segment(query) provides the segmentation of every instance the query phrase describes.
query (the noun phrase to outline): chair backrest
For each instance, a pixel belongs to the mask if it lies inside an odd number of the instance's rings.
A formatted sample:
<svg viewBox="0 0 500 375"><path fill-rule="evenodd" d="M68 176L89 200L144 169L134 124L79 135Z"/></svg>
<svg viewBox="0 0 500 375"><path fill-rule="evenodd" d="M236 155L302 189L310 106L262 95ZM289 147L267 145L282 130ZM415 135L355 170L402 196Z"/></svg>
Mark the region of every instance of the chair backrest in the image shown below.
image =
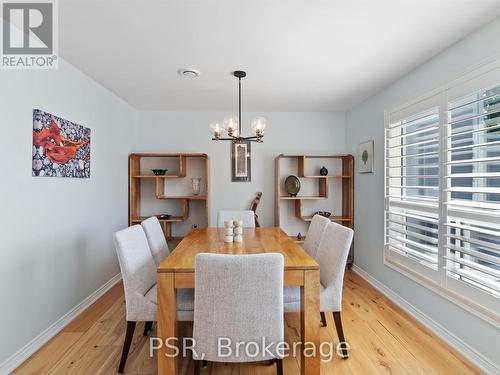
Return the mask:
<svg viewBox="0 0 500 375"><path fill-rule="evenodd" d="M127 315L128 319L136 314L135 308L140 308L135 305L134 301L137 301L137 296L143 297L156 283L156 267L144 232L141 225L135 225L118 232L114 234L114 242L121 270L125 292Z"/></svg>
<svg viewBox="0 0 500 375"><path fill-rule="evenodd" d="M304 242L303 247L307 253L316 259L318 248L326 228L331 221L327 218L319 215L314 215L310 225Z"/></svg>
<svg viewBox="0 0 500 375"><path fill-rule="evenodd" d="M199 253L196 258L194 323L193 336L196 344L193 359L204 359L217 362L246 362L261 361L279 357L275 350L277 344L282 343L284 339L283 291L284 260L282 254L274 253L243 255L230 255ZM259 348L258 353L254 356L256 350L252 343L247 352L242 346L236 356L236 342L255 342ZM231 340L223 341L222 345L228 344L233 354L227 357L228 349L221 348L222 358L218 354L218 338ZM263 337L267 345L273 343L270 356L262 347Z"/></svg>
<svg viewBox="0 0 500 375"><path fill-rule="evenodd" d="M243 227L248 228L255 228L255 216L254 212L250 210L234 211L226 211L222 210L224 211L219 211L218 216L218 227L224 227L224 222L230 220L241 220L243 223Z"/></svg>
<svg viewBox="0 0 500 375"><path fill-rule="evenodd" d="M144 231L152 254L157 267L170 253L160 222L157 217L153 216L143 221L141 225Z"/></svg>
<svg viewBox="0 0 500 375"><path fill-rule="evenodd" d="M333 284L338 292L338 301L341 301L344 273L349 252L353 237L353 230L347 227L332 222L328 224L318 249L317 260L320 266L320 276L321 284L327 288Z"/></svg>

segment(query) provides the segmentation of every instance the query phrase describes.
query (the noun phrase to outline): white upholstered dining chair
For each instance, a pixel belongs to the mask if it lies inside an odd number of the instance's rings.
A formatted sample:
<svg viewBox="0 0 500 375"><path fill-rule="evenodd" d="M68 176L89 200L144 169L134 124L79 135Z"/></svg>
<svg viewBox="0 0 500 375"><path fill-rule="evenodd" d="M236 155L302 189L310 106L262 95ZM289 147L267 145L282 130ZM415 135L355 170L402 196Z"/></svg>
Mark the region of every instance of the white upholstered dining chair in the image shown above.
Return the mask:
<svg viewBox="0 0 500 375"><path fill-rule="evenodd" d="M320 308L322 325L326 326L325 312L332 312L336 327L340 343L345 343L345 339L342 326L341 317L341 311L343 282L344 274L348 256L354 233L352 229L335 223L329 223L322 238L316 255L316 259L320 266ZM300 311L300 288L296 287L285 288L284 295L284 308L285 312L296 312ZM347 358L348 354L344 344L342 348L344 358Z"/></svg>
<svg viewBox="0 0 500 375"><path fill-rule="evenodd" d="M142 221L141 225L145 233L148 243L150 249L154 259L156 266L158 266L170 253L169 249L163 230L159 221L156 216L153 216L143 221Z"/></svg>
<svg viewBox="0 0 500 375"><path fill-rule="evenodd" d="M230 220L242 220L244 228L255 228L255 214L252 210L233 211L229 211L223 210L218 212L218 227L223 228L224 226L224 222Z"/></svg>
<svg viewBox="0 0 500 375"><path fill-rule="evenodd" d="M195 350L192 355L195 362L195 375L199 375L201 360L216 362L253 362L271 360L276 360L278 375L283 375L282 360L277 346L284 341L283 294L284 259L281 254L274 253L243 255L229 255L201 253L196 256L195 275L195 303L193 337L195 341ZM259 347L257 351L252 343L252 352L247 353L242 347L237 356L237 342L254 343ZM219 338L229 339L227 344L233 352L219 350L218 342ZM268 354L262 347L264 337L266 345L272 344ZM220 357L218 353L231 354Z"/></svg>
<svg viewBox="0 0 500 375"><path fill-rule="evenodd" d="M319 215L314 215L305 238L304 242L302 246L309 255L316 259L318 248L326 228L331 221L327 218Z"/></svg>
<svg viewBox="0 0 500 375"><path fill-rule="evenodd" d="M125 294L127 328L118 373L123 372L137 322L145 322L144 336L151 330L152 324L157 318L157 298L156 275L156 266L144 232L141 225L135 225L114 234L114 242L121 270ZM177 321L192 321L194 313L194 294L192 289L178 289L177 298Z"/></svg>

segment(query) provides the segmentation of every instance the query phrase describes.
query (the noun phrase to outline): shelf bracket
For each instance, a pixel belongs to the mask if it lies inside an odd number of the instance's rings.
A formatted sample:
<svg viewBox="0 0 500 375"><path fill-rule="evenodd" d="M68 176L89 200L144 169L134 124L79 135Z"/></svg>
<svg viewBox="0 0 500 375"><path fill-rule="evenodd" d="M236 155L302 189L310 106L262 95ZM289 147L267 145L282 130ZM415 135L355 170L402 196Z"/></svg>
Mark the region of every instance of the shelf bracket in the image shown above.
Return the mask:
<svg viewBox="0 0 500 375"><path fill-rule="evenodd" d="M328 187L328 178L324 177L326 178L322 178L318 179L319 191L319 196L324 198L328 198L328 192L329 188Z"/></svg>
<svg viewBox="0 0 500 375"><path fill-rule="evenodd" d="M164 179L160 178L156 178L156 190L155 188L156 194L156 198L159 199L165 195L165 189L164 185L165 183Z"/></svg>
<svg viewBox="0 0 500 375"><path fill-rule="evenodd" d="M182 155L180 155L179 160L179 173L180 177L186 177L187 173L187 160L186 156Z"/></svg>

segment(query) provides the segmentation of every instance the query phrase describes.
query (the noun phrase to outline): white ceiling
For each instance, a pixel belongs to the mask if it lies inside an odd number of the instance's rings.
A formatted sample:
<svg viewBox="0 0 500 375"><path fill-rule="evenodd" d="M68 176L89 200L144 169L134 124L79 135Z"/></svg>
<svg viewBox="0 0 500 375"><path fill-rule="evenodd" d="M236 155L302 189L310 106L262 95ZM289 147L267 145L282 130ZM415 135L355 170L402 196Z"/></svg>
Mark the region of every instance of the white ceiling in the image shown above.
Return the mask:
<svg viewBox="0 0 500 375"><path fill-rule="evenodd" d="M138 109L153 110L233 110L237 103L237 81L230 73L239 68L249 73L243 84L243 109L247 111L325 111L346 110L373 94L471 32L500 15L500 0L494 0L258 0L64 0L59 2L60 22L60 54L68 61ZM177 72L179 68L198 68L203 74L197 79L181 78Z"/></svg>

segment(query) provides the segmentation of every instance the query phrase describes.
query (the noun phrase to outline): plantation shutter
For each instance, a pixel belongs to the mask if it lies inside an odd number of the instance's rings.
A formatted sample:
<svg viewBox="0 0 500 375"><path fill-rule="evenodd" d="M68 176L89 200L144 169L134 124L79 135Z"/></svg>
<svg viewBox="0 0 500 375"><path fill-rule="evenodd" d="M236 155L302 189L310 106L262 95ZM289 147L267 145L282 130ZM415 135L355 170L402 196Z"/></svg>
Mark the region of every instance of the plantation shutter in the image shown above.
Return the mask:
<svg viewBox="0 0 500 375"><path fill-rule="evenodd" d="M445 206L446 212L445 251L444 256L447 287L460 295L500 311L499 299L500 295L500 76L498 70L489 73L450 91L447 112L447 134L443 146L446 152L445 185L446 197Z"/></svg>
<svg viewBox="0 0 500 375"><path fill-rule="evenodd" d="M386 128L386 202L385 245L387 257L407 266L412 270L416 270L432 279L437 279L438 261L439 186L439 125L440 121L439 108L431 99L418 105L389 115L388 124Z"/></svg>
<svg viewBox="0 0 500 375"><path fill-rule="evenodd" d="M500 60L494 65L485 67L464 77L426 97L385 113L385 236L384 263L399 271L496 325L500 325Z"/></svg>

